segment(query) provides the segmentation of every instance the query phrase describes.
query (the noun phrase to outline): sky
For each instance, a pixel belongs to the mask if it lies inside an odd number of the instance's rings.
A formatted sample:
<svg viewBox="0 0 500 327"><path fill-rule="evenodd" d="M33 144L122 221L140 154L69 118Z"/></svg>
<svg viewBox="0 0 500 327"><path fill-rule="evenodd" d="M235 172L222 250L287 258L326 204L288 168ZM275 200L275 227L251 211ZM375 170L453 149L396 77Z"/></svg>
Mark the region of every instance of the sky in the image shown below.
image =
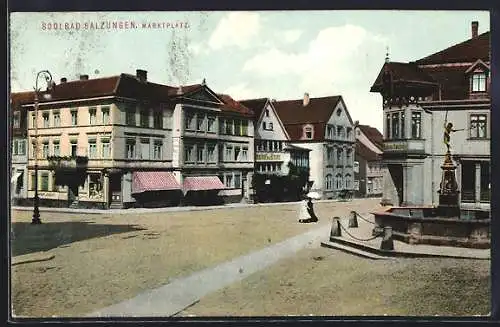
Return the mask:
<svg viewBox="0 0 500 327"><path fill-rule="evenodd" d="M391 61L407 62L419 59L470 38L472 21L479 21L479 34L490 29L489 13L485 11L256 11L252 12L163 12L11 13L10 20L11 92L33 90L37 71L48 69L57 83L63 76L72 81L85 73L91 78L111 76L126 73L135 74L136 69L148 70L148 81L172 85L200 83L205 78L208 86L217 93L227 93L237 100L266 97L278 100L300 99L306 91L312 97L342 95L353 120L382 130L382 100L379 94L370 92L370 87L381 69L387 52ZM113 28L112 22L119 23L129 28Z"/></svg>

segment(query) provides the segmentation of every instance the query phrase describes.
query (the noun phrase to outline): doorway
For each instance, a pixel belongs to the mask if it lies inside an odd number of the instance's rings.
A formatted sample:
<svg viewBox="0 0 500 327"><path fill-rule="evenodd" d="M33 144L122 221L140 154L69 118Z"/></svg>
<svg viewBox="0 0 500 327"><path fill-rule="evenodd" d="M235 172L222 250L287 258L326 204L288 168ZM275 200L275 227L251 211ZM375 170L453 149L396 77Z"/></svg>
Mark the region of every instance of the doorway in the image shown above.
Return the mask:
<svg viewBox="0 0 500 327"><path fill-rule="evenodd" d="M121 190L122 186L121 183L122 179L122 175L119 173L114 173L109 175L109 194L110 204L109 202L110 207L117 206L121 207L122 205L122 197Z"/></svg>

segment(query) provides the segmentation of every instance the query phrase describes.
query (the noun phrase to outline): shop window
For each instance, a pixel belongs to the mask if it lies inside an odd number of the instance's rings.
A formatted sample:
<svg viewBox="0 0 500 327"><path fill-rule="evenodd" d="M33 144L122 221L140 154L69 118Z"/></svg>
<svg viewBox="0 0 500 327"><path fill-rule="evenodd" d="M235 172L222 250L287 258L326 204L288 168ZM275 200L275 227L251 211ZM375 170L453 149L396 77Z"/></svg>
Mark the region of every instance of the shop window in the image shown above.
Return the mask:
<svg viewBox="0 0 500 327"><path fill-rule="evenodd" d="M102 198L103 196L103 192L102 194L103 189L101 179L101 175L99 174L89 174L88 176L89 194L89 198Z"/></svg>

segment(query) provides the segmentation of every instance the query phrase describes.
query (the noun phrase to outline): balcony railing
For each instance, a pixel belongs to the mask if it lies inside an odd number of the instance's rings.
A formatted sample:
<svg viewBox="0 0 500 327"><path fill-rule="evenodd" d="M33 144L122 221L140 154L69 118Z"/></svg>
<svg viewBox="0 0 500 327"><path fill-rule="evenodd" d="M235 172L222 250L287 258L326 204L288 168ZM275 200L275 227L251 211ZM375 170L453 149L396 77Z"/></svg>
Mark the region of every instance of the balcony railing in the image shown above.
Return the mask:
<svg viewBox="0 0 500 327"><path fill-rule="evenodd" d="M49 164L49 168L55 170L67 170L83 168L87 166L88 162L88 156L48 156L47 159Z"/></svg>

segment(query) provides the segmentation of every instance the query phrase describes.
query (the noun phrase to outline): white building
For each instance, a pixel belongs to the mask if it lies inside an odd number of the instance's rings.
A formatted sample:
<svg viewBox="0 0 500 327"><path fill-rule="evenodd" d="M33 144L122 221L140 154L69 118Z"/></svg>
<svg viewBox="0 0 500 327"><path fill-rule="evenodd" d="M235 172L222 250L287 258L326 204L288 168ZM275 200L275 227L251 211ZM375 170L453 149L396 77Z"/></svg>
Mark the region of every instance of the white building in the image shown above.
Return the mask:
<svg viewBox="0 0 500 327"><path fill-rule="evenodd" d="M396 205L437 205L442 170L441 166L447 149L443 142L444 122L453 122L453 128L459 130L451 134L451 152L456 166L457 181L460 187L460 197L461 207L490 208L490 32L478 35L478 23L472 22L472 35L470 39L414 62L404 63L386 62L370 91L382 93L384 116L384 161L389 169L385 179L384 197L387 202Z"/></svg>
<svg viewBox="0 0 500 327"><path fill-rule="evenodd" d="M306 93L303 99L298 100L276 101L273 105L289 136L291 145L311 150L309 156L311 190L319 192L323 198L335 198L341 190L354 190L354 153L355 139L353 122L341 96L335 96L316 98L312 98Z"/></svg>
<svg viewBox="0 0 500 327"><path fill-rule="evenodd" d="M12 203L17 204L22 204L27 199L28 181L28 159L27 136L27 110L20 105L24 98L28 98L32 96L32 92L25 92L23 93L19 93L15 96L11 97L11 132L10 134L12 138L11 143L11 163L10 186L10 192Z"/></svg>

